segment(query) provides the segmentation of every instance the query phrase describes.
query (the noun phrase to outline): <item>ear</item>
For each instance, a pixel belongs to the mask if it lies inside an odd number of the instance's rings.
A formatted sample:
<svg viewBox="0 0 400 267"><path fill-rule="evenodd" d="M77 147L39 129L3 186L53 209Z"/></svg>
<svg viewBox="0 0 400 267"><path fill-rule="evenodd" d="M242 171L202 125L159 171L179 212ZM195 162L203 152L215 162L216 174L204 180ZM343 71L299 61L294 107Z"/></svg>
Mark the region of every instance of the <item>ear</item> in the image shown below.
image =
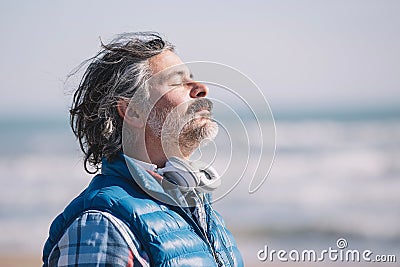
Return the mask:
<svg viewBox="0 0 400 267"><path fill-rule="evenodd" d="M144 122L140 113L136 111L132 105L131 104L130 106L128 101L123 99L119 99L117 102L117 110L119 114L124 120L124 122L125 122L132 126L136 128L143 128L144 126Z"/></svg>

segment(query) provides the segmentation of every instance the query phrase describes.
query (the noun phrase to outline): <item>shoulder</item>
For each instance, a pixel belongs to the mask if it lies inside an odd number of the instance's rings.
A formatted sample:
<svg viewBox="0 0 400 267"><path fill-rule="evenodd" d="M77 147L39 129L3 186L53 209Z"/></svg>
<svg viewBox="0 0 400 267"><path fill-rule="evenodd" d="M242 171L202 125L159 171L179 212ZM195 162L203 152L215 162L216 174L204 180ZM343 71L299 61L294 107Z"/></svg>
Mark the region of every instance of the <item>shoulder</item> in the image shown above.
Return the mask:
<svg viewBox="0 0 400 267"><path fill-rule="evenodd" d="M115 266L133 266L134 260L137 262L134 266L146 266L146 256L141 249L141 245L132 232L125 223L109 213L95 210L90 210L83 213L72 222L63 235L50 254L49 259L49 266L67 265L74 264L95 264Z"/></svg>
<svg viewBox="0 0 400 267"><path fill-rule="evenodd" d="M95 177L85 192L82 196L83 206L82 205L83 210L89 210L87 209L109 211L122 219L130 221L133 213L137 213L139 215L157 210L159 205L147 196L136 184L133 180L121 177L108 176L100 174Z"/></svg>

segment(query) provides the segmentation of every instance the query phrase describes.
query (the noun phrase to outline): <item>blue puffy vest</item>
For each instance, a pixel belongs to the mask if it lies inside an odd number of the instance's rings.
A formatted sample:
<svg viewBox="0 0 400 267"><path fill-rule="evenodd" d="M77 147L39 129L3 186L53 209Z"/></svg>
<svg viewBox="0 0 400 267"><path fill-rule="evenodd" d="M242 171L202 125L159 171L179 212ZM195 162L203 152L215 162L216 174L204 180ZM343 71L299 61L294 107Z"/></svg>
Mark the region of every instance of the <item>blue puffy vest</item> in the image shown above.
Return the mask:
<svg viewBox="0 0 400 267"><path fill-rule="evenodd" d="M49 237L44 247L43 254L44 267L46 267L51 250L55 246L72 222L84 212L88 210L96 210L109 212L126 223L140 241L149 257L151 266L243 266L243 262L235 241L230 232L225 228L222 218L212 208L210 204L206 203L205 208L207 216L207 233L205 234L191 217L180 206L164 204L172 200L164 191L160 184L148 173L133 163L129 163L129 170L122 155L116 160L110 163L103 159L102 168L102 174L96 175L86 189L66 207L64 211L54 220L50 228ZM164 198L169 201L159 201L151 197L142 190L143 186L157 195L158 200Z"/></svg>

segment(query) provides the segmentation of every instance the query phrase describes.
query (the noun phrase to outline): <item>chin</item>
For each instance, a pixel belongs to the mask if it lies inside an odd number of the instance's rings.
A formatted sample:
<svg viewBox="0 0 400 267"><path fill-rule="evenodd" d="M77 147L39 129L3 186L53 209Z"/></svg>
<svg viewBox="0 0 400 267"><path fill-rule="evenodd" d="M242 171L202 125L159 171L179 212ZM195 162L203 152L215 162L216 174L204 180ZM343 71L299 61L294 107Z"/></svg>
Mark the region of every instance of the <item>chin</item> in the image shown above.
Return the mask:
<svg viewBox="0 0 400 267"><path fill-rule="evenodd" d="M202 116L189 121L189 123L186 123L178 132L179 124L173 124L177 121L169 121L165 123L163 129L162 127L161 136L162 142L167 146L174 145L178 145L180 149L184 155L189 154L200 146L200 144L203 145L215 139L218 133L218 124L212 120L208 117Z"/></svg>
<svg viewBox="0 0 400 267"><path fill-rule="evenodd" d="M219 128L217 123L213 121L209 120L203 125L205 134L203 137L203 140L207 140L211 141L215 139L218 133Z"/></svg>
<svg viewBox="0 0 400 267"><path fill-rule="evenodd" d="M179 137L179 146L181 151L183 155L188 156L201 145L205 145L209 142L215 139L218 133L218 125L215 121L207 120L206 122L202 122L196 125L192 125L191 129L185 129L181 133Z"/></svg>

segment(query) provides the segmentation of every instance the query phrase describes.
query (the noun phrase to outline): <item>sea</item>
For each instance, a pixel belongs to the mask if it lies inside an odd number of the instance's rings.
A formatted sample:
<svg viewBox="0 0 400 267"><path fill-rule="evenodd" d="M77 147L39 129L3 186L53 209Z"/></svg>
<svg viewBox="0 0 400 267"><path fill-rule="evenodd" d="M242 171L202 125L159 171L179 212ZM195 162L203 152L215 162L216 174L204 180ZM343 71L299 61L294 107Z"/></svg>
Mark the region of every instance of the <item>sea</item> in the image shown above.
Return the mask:
<svg viewBox="0 0 400 267"><path fill-rule="evenodd" d="M264 182L255 192L249 193L249 178L244 178L214 203L214 207L223 217L227 226L233 234L248 266L260 264L256 254L267 246L271 250L293 250L337 248L338 239L345 239L348 249L370 250L376 254L395 254L400 262L400 112L366 113L343 112L339 114L325 114L317 112L313 114L296 113L279 114L275 116L275 140L276 148L272 159L259 162L258 167L269 171ZM41 255L43 245L48 235L50 223L77 194L89 183L92 176L83 171L82 157L78 144L69 127L67 116L58 118L45 116L38 118L0 118L0 174L1 178L0 197L0 254L12 253ZM240 165L245 159L240 156L235 156L230 159L232 166ZM243 149L236 155L246 154L248 150ZM231 174L226 179L237 179Z"/></svg>

